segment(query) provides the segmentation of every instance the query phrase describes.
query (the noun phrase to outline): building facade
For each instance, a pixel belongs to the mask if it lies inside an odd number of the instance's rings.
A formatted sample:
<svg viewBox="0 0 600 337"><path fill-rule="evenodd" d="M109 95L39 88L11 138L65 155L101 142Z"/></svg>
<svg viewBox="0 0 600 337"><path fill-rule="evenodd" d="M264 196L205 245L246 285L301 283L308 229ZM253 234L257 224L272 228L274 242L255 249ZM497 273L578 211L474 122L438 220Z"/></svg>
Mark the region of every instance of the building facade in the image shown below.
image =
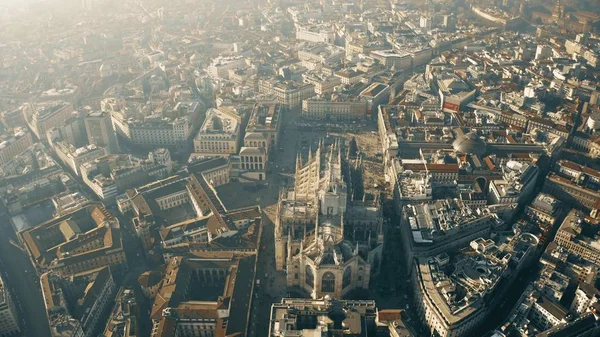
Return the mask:
<svg viewBox="0 0 600 337"><path fill-rule="evenodd" d="M194 139L194 153L212 156L235 154L238 152L240 147L241 127L241 119L237 116L227 111L223 111L212 108L207 111L206 118L203 124Z"/></svg>
<svg viewBox="0 0 600 337"><path fill-rule="evenodd" d="M118 142L115 130L114 130L110 114L102 111L97 111L93 112L89 112L84 121L88 139L88 143L96 145L100 147L105 147L107 154L115 154L119 152Z"/></svg>
<svg viewBox="0 0 600 337"><path fill-rule="evenodd" d="M42 141L46 141L46 132L50 129L57 126L70 117L73 112L73 105L62 101L55 102L48 102L36 104L30 104L24 107L22 111L23 112L23 116L31 131Z"/></svg>

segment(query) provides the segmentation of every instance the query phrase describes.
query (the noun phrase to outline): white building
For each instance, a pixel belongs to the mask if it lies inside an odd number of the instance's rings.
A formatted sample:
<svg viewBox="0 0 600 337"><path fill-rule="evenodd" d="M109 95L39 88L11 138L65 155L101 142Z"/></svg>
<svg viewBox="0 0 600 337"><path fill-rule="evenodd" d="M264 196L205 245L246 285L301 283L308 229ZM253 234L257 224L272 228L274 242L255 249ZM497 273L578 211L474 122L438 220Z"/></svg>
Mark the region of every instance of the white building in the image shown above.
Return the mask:
<svg viewBox="0 0 600 337"><path fill-rule="evenodd" d="M73 112L73 105L62 101L51 101L37 104L29 104L23 107L22 112L24 118L30 129L40 140L45 141L46 139L46 131L54 127L58 126L64 121L70 117Z"/></svg>
<svg viewBox="0 0 600 337"><path fill-rule="evenodd" d="M201 122L201 112L203 105L197 102L180 102L176 104L174 108L165 111L162 106L135 106L131 109L126 102L111 98L102 101L103 110L110 112L115 131L123 138L135 145L144 146L151 148L162 147L172 147L185 148L194 131Z"/></svg>
<svg viewBox="0 0 600 337"><path fill-rule="evenodd" d="M302 116L311 119L321 119L342 120L359 119L367 116L367 100L334 93L325 97L315 97L303 100L302 105Z"/></svg>
<svg viewBox="0 0 600 337"><path fill-rule="evenodd" d="M522 163L512 160L507 162L503 169L504 179L500 180L492 180L490 183L488 201L492 204L500 204L519 203L529 199L528 198L533 191L537 178L539 170L536 166Z"/></svg>
<svg viewBox="0 0 600 337"><path fill-rule="evenodd" d="M213 60L207 69L207 73L213 78L227 79L229 75L229 70L243 67L246 65L244 56L227 57L219 56Z"/></svg>
<svg viewBox="0 0 600 337"><path fill-rule="evenodd" d="M22 153L26 151L33 143L32 137L30 132L25 129L15 129L14 135L12 132L7 132L0 135L0 167L7 163L12 159Z"/></svg>
<svg viewBox="0 0 600 337"><path fill-rule="evenodd" d="M508 236L498 236L495 240L478 238L470 242L470 249L464 249L458 256L450 257L447 253L415 259L412 281L415 291L415 302L418 314L428 326L431 334L443 337L455 337L471 335L502 300L504 291L508 288L520 269L528 265L529 259L533 254L539 242L534 235L527 233L512 234ZM446 273L448 266L452 266L450 274Z"/></svg>
<svg viewBox="0 0 600 337"><path fill-rule="evenodd" d="M101 157L107 154L104 148L92 144L80 148L76 148L72 145L65 142L61 141L54 143L54 149L58 157L78 176L80 175L80 166L85 163Z"/></svg>

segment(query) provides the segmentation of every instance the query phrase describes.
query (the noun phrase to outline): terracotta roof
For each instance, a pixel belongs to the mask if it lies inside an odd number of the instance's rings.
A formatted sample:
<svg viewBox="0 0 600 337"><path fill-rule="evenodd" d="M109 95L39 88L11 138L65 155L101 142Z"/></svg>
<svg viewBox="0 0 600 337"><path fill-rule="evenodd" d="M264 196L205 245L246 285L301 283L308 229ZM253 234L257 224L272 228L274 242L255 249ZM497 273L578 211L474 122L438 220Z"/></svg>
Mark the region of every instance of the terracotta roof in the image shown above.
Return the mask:
<svg viewBox="0 0 600 337"><path fill-rule="evenodd" d="M385 310L379 310L378 313L378 317L379 321L383 321L392 322L401 319L401 315L403 310L391 309L387 309Z"/></svg>

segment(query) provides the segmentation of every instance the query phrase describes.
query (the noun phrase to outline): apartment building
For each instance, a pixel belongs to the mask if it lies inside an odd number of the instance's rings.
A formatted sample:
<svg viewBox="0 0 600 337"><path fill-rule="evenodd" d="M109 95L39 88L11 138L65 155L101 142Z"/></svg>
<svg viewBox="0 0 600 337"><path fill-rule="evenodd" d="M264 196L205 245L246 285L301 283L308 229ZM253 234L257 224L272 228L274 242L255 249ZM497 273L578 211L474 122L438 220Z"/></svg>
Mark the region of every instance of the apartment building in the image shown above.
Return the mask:
<svg viewBox="0 0 600 337"><path fill-rule="evenodd" d="M81 176L81 171L80 167L85 163L89 162L106 155L106 151L104 147L99 147L93 144L78 148L64 141L59 141L53 144L54 151L64 164L68 166L77 176Z"/></svg>
<svg viewBox="0 0 600 337"><path fill-rule="evenodd" d="M6 131L0 134L0 166L2 166L20 154L25 152L33 143L32 137L30 132L23 128L19 128L12 131Z"/></svg>
<svg viewBox="0 0 600 337"><path fill-rule="evenodd" d="M301 83L293 81L282 81L263 79L259 81L259 92L268 95L274 95L279 104L285 104L291 108L301 105L303 100L315 96L314 85L307 83Z"/></svg>
<svg viewBox="0 0 600 337"><path fill-rule="evenodd" d="M42 141L46 141L46 132L53 127L57 126L70 117L73 112L73 105L62 101L51 101L49 102L29 104L24 107L22 111L24 119L32 132Z"/></svg>
<svg viewBox="0 0 600 337"><path fill-rule="evenodd" d="M49 325L52 337L62 337L66 336L81 337L95 337L104 330L103 319L108 312L116 289L116 285L109 267L105 266L84 272L66 276L57 274L53 272L47 272L41 275L40 282Z"/></svg>

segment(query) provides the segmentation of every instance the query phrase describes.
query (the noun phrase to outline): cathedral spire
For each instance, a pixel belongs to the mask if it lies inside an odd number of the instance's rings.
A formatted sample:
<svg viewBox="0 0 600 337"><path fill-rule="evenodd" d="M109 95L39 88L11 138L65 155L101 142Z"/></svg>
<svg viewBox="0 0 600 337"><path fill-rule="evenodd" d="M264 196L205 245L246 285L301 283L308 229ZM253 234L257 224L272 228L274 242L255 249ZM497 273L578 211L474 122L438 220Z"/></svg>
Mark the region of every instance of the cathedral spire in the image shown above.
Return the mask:
<svg viewBox="0 0 600 337"><path fill-rule="evenodd" d="M301 154L299 153L297 153L296 164L296 174L298 174L300 170L302 165L302 161Z"/></svg>
<svg viewBox="0 0 600 337"><path fill-rule="evenodd" d="M353 255L356 256L359 254L359 245L358 241L356 241L355 250L354 248Z"/></svg>

